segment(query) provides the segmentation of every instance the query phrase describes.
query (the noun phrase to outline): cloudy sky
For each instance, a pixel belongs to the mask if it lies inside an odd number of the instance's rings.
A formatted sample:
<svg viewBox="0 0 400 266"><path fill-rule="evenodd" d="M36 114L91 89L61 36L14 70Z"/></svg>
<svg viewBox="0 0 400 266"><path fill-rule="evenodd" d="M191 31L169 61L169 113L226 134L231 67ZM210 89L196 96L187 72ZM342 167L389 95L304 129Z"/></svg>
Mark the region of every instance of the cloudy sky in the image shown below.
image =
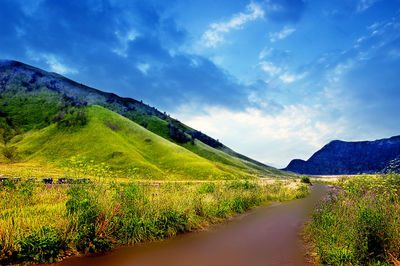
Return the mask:
<svg viewBox="0 0 400 266"><path fill-rule="evenodd" d="M371 140L400 134L400 0L252 0L239 1L223 0L169 0L137 0L0 0L0 58L18 60L44 69L62 74L77 81L96 88L141 100L216 138L236 151L277 167L285 167L292 158L306 159L332 139L353 140Z"/></svg>

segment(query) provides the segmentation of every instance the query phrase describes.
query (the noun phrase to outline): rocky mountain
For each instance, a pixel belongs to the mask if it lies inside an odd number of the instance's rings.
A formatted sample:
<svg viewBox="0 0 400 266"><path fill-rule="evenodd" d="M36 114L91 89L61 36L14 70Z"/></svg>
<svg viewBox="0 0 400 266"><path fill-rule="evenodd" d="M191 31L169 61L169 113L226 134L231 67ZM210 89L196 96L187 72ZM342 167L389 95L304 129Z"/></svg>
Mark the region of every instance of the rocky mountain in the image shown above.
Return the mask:
<svg viewBox="0 0 400 266"><path fill-rule="evenodd" d="M395 160L400 154L400 136L394 136L394 137L372 141L366 141L350 142L335 140L331 142L315 153L306 161L299 159L292 160L284 170L301 174L320 175L335 175L348 174L371 173L380 172L389 166L392 160Z"/></svg>

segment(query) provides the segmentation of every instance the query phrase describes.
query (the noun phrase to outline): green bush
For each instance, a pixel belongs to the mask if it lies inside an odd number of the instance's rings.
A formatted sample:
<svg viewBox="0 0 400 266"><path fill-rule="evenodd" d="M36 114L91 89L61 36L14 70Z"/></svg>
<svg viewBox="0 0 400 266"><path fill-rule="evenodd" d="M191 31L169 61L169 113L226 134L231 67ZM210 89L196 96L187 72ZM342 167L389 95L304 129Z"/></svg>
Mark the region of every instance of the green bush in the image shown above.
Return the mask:
<svg viewBox="0 0 400 266"><path fill-rule="evenodd" d="M75 185L69 189L67 193L70 197L66 203L67 214L71 222L75 227L77 231L74 239L73 240L77 249L82 252L87 253L106 251L112 248L113 240L110 236L110 232L106 232L110 229L110 225L106 218L101 212L101 207L96 198L100 197L99 188L86 184L84 185Z"/></svg>
<svg viewBox="0 0 400 266"><path fill-rule="evenodd" d="M312 184L310 178L307 176L301 176L301 177L300 181L303 183L312 185L310 184Z"/></svg>
<svg viewBox="0 0 400 266"><path fill-rule="evenodd" d="M177 233L181 233L185 231L186 227L188 224L188 218L186 214L185 216L185 213L180 212L171 208L166 208L168 209L161 210L159 215L155 221L155 225L158 230L157 234L159 238L163 238L173 236L177 234Z"/></svg>
<svg viewBox="0 0 400 266"><path fill-rule="evenodd" d="M203 183L198 190L199 195L200 194L213 193L215 192L215 184L213 183Z"/></svg>
<svg viewBox="0 0 400 266"><path fill-rule="evenodd" d="M59 257L60 253L65 250L66 246L66 241L61 236L63 235L54 228L46 226L44 226L38 230L32 231L28 236L20 241L19 244L21 248L18 256L18 260L28 262L28 263L32 261L37 263L52 262L56 261Z"/></svg>
<svg viewBox="0 0 400 266"><path fill-rule="evenodd" d="M17 151L17 147L13 146L5 146L4 148L3 146L2 152L3 156L10 161L15 161L19 159L19 156Z"/></svg>
<svg viewBox="0 0 400 266"><path fill-rule="evenodd" d="M79 107L81 108L75 108L67 109L63 111L59 111L57 115L53 118L53 122L57 124L58 127L73 128L79 127L83 126L87 124L87 115L84 107Z"/></svg>
<svg viewBox="0 0 400 266"><path fill-rule="evenodd" d="M257 187L257 185L246 180L247 181L233 181L229 183L228 183L227 187L231 189L253 189Z"/></svg>

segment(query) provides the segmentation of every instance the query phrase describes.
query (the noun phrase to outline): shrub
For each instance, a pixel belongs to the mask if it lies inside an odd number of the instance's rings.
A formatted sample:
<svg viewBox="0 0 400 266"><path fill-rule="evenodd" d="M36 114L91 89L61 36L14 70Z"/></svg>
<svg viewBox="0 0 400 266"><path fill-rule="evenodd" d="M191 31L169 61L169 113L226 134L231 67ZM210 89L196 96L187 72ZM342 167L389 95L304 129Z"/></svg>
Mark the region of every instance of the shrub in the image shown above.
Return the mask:
<svg viewBox="0 0 400 266"><path fill-rule="evenodd" d="M228 183L227 187L231 189L253 189L257 187L257 185L253 183L251 183L247 180L245 181L233 181L229 183Z"/></svg>
<svg viewBox="0 0 400 266"><path fill-rule="evenodd" d="M77 230L76 236L74 240L76 248L80 251L86 253L105 251L111 249L112 247L113 240L109 231L111 225L105 216L101 212L101 208L96 198L101 196L95 192L96 187L89 189L89 184L83 185L76 185L70 188L67 193L70 197L66 203L67 214L71 223Z"/></svg>
<svg viewBox="0 0 400 266"><path fill-rule="evenodd" d="M179 143L185 143L189 141L190 140L188 136L186 134L184 130L180 129L169 123L168 125L169 131L169 136L174 140Z"/></svg>
<svg viewBox="0 0 400 266"><path fill-rule="evenodd" d="M66 249L66 240L61 238L62 234L52 227L47 226L43 226L38 230L33 231L26 237L19 242L21 249L18 255L19 260L28 262L32 261L40 263L49 262L53 262L58 259L60 252Z"/></svg>
<svg viewBox="0 0 400 266"><path fill-rule="evenodd" d="M72 128L86 125L87 123L87 117L86 112L84 107L73 107L69 111L67 107L65 111L59 111L59 113L53 118L53 122L56 123L58 127L65 127Z"/></svg>
<svg viewBox="0 0 400 266"><path fill-rule="evenodd" d="M301 176L301 177L300 181L303 183L312 185L310 184L312 184L310 178L307 176Z"/></svg>
<svg viewBox="0 0 400 266"><path fill-rule="evenodd" d="M15 161L19 159L19 156L17 151L17 147L13 146L6 146L2 149L2 153L4 157L10 161Z"/></svg>
<svg viewBox="0 0 400 266"><path fill-rule="evenodd" d="M215 191L215 184L213 183L203 183L198 190L198 193L201 194L210 193L214 193Z"/></svg>
<svg viewBox="0 0 400 266"><path fill-rule="evenodd" d="M171 208L167 208L160 211L160 214L155 221L155 224L158 232L157 234L159 238L163 238L173 236L179 233L186 231L185 229L188 224L188 219L187 215Z"/></svg>

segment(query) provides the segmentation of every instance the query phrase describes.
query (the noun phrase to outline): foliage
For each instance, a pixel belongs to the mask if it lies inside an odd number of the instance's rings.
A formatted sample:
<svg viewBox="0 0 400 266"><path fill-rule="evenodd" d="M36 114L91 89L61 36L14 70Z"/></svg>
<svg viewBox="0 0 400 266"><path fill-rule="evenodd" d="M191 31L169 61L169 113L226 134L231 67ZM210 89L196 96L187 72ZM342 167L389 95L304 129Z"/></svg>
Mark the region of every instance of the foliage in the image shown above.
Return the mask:
<svg viewBox="0 0 400 266"><path fill-rule="evenodd" d="M390 264L393 256L399 259L400 255L400 176L396 174L365 176L350 177L341 179L338 187L332 187L328 197L317 207L313 215L313 219L306 229L311 236L321 263L326 264L346 264L363 265L370 264L375 265Z"/></svg>
<svg viewBox="0 0 400 266"><path fill-rule="evenodd" d="M256 184L251 182L247 180L245 181L233 181L227 184L227 187L231 189L252 189L256 188Z"/></svg>
<svg viewBox="0 0 400 266"><path fill-rule="evenodd" d="M271 183L253 182L250 187L245 181L240 181L242 185L229 187L230 182L221 181L209 182L140 182L132 180L128 182L112 182L106 177L99 177L94 184L52 185L24 181L16 182L8 181L0 185L0 264L27 262L55 262L70 254L98 252L108 250L114 246L166 238L214 223L270 201L281 201L294 199L300 187L298 182L289 183L281 181ZM76 163L81 160L75 159Z"/></svg>
<svg viewBox="0 0 400 266"><path fill-rule="evenodd" d="M188 136L186 135L184 130L178 128L171 124L168 124L169 132L169 136L174 140L179 143L185 143L189 141L190 140Z"/></svg>
<svg viewBox="0 0 400 266"><path fill-rule="evenodd" d="M117 114L98 106L84 107L88 120L85 126L79 126L71 130L62 126L58 127L54 124L42 129L27 133L22 140L15 144L22 161L33 164L43 162L49 162L41 167L61 168L65 166L67 159L72 157L81 158L85 157L88 161L93 160L99 163L107 163L109 170L114 176L125 177L130 177L134 175L136 179L171 180L186 180L190 179L205 180L252 179L262 175L270 173L280 177L287 174L274 169L269 171L256 168L239 159L212 148L198 141L194 145L187 143L182 147L152 133L135 123ZM106 124L112 121L113 127L119 129L115 132ZM191 148L194 152L190 151L187 146ZM89 174L94 171L88 171Z"/></svg>
<svg viewBox="0 0 400 266"><path fill-rule="evenodd" d="M16 135L20 134L20 130L11 128L8 126L4 125L0 125L0 132L1 140L4 145L7 145Z"/></svg>
<svg viewBox="0 0 400 266"><path fill-rule="evenodd" d="M65 108L65 110L60 110L57 115L53 118L53 122L56 123L58 127L72 128L81 127L87 124L87 117L86 112L84 107L72 107L70 108Z"/></svg>
<svg viewBox="0 0 400 266"><path fill-rule="evenodd" d="M17 160L18 158L19 160L19 156L17 152L17 147L15 146L11 146L7 145L2 148L2 153L5 158L12 162Z"/></svg>
<svg viewBox="0 0 400 266"><path fill-rule="evenodd" d="M98 202L98 197L100 197L100 190L98 188L88 185L84 185L76 185L68 189L67 194L69 198L66 203L66 207L68 219L72 225L76 229L76 233L74 236L74 240L77 250L85 253L92 252L96 252L109 250L112 246L113 240L108 233L109 228L104 226L104 217L102 217L101 209Z"/></svg>
<svg viewBox="0 0 400 266"><path fill-rule="evenodd" d="M189 134L192 136L193 143L195 138L210 146L214 148L222 147L224 145L218 141L220 140L216 140L210 137L199 131L195 130Z"/></svg>
<svg viewBox="0 0 400 266"><path fill-rule="evenodd" d="M58 260L61 251L65 250L66 246L66 241L62 238L63 234L56 230L55 228L47 226L43 226L38 230L34 230L29 233L26 237L19 242L20 248L19 254L17 256L18 260L21 260L25 262L36 262L40 263L51 262Z"/></svg>
<svg viewBox="0 0 400 266"><path fill-rule="evenodd" d="M198 193L203 194L207 193L211 193L215 192L215 184L213 183L205 183L201 185L198 191Z"/></svg>
<svg viewBox="0 0 400 266"><path fill-rule="evenodd" d="M312 184L310 178L307 176L301 176L300 181L303 183L312 185L310 184Z"/></svg>

